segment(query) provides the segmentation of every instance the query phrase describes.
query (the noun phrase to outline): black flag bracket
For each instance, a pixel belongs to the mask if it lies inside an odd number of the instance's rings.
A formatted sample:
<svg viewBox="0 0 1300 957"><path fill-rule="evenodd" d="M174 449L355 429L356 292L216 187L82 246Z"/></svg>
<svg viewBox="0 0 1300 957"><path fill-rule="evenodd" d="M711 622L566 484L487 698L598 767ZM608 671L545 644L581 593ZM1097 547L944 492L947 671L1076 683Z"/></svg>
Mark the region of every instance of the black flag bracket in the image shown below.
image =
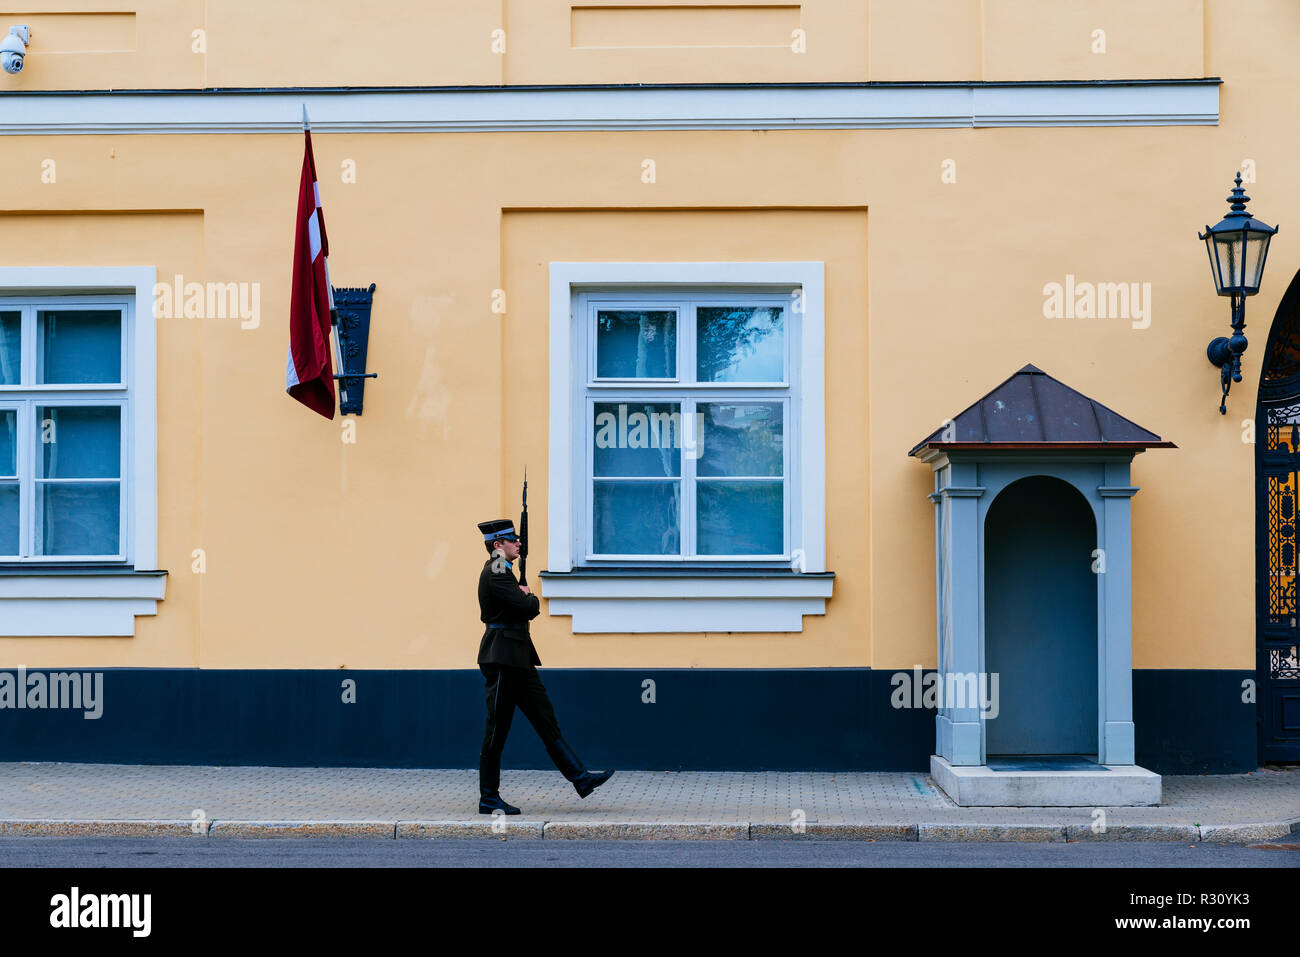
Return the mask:
<svg viewBox="0 0 1300 957"><path fill-rule="evenodd" d="M373 295L377 285L371 283L369 287L333 287L334 302L337 319L335 326L338 360L341 371L333 377L339 381L340 413L362 415L365 379L377 377L377 373L365 372Z"/></svg>

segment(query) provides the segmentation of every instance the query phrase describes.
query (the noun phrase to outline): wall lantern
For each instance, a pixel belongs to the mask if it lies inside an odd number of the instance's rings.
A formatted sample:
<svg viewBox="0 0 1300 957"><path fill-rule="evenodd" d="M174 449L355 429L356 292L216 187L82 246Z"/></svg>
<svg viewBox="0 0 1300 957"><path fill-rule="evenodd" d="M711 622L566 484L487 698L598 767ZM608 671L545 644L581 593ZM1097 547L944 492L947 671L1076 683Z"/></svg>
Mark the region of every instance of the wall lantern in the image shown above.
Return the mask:
<svg viewBox="0 0 1300 957"><path fill-rule="evenodd" d="M1241 381L1241 355L1248 346L1244 333L1245 315L1245 298L1259 292L1271 237L1279 230L1251 217L1245 206L1250 200L1242 188L1242 177L1238 171L1232 193L1226 200L1232 208L1225 218L1198 237L1205 242L1218 295L1231 297L1231 337L1217 337L1208 344L1207 353L1210 362L1221 370L1222 397L1219 412L1226 415L1226 400L1232 383Z"/></svg>
<svg viewBox="0 0 1300 957"><path fill-rule="evenodd" d="M339 409L341 415L362 415L365 379L377 377L378 373L366 372L368 341L375 283L371 283L368 287L332 287L336 315L334 325L337 360L340 372L333 376L339 383Z"/></svg>

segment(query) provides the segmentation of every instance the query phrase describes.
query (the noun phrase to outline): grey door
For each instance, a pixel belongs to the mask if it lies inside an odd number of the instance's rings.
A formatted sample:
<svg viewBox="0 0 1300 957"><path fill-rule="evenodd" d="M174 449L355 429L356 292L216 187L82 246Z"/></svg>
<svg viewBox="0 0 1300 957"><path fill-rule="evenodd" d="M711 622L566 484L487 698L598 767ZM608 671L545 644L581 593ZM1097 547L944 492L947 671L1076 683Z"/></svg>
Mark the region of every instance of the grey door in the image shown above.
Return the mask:
<svg viewBox="0 0 1300 957"><path fill-rule="evenodd" d="M986 722L987 755L1088 755L1095 759L1098 753L1098 699L1097 578L1093 569L1096 529L1092 510L1079 492L1061 479L1038 476L1017 480L999 494L988 510L985 527L985 667L990 677L998 674L999 716Z"/></svg>

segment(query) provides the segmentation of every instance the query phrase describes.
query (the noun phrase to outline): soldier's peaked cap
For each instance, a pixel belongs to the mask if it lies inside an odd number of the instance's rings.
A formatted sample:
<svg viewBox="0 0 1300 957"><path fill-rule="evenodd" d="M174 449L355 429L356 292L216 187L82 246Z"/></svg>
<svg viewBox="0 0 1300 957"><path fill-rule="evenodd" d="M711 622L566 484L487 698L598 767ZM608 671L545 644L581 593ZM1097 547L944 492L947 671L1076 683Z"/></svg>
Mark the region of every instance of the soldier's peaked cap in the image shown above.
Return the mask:
<svg viewBox="0 0 1300 957"><path fill-rule="evenodd" d="M513 521L509 519L501 519L478 523L477 527L484 536L484 541L489 542L499 539L518 540Z"/></svg>

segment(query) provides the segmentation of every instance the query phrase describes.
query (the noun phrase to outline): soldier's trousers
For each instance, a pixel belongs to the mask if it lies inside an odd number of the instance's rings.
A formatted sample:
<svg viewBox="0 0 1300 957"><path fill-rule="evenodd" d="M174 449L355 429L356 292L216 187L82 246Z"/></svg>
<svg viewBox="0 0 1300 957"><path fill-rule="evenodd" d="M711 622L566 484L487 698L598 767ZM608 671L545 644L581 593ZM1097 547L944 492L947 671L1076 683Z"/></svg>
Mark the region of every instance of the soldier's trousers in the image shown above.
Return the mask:
<svg viewBox="0 0 1300 957"><path fill-rule="evenodd" d="M484 794L495 794L499 786L501 754L512 723L515 707L523 712L544 743L549 745L561 736L552 705L535 667L525 669L492 664L481 664L480 669L485 679L487 712L486 727L480 753L480 787Z"/></svg>

